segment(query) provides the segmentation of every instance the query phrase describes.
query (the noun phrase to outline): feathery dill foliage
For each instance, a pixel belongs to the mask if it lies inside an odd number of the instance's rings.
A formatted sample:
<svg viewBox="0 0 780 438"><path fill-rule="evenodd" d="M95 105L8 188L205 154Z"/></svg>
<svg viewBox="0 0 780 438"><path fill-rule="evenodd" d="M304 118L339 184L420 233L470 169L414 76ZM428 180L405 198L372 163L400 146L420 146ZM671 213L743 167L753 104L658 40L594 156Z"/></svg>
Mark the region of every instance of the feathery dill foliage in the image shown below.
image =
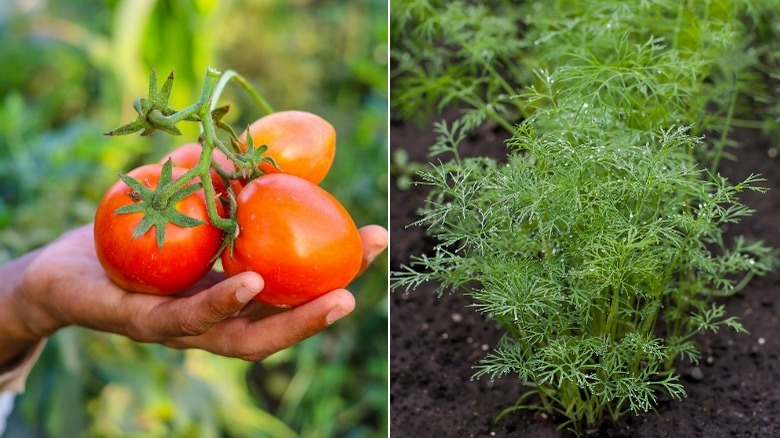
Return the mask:
<svg viewBox="0 0 780 438"><path fill-rule="evenodd" d="M751 32L752 40L746 56L755 57L760 60L754 73L755 79L751 84L751 89L743 93L747 97L748 109L735 114L734 125L758 129L771 138L773 145L780 150L780 91L780 31L780 0L763 0L752 3L745 13L751 26Z"/></svg>
<svg viewBox="0 0 780 438"><path fill-rule="evenodd" d="M737 111L740 91L750 83L755 54L740 58L750 39L749 28L736 18L751 12L744 2L717 0L702 2L589 0L532 2L519 8L526 28L522 38L508 43L524 51L521 68L535 73L513 94L513 104L523 112L524 121L512 129L507 164L484 158L461 159L457 146L478 119L472 111L450 125L438 123L439 142L430 149L433 154L452 153L453 158L421 173L422 183L433 187L418 224L440 241L433 254L419 256L393 275L393 287L411 290L426 281L437 281L440 293L449 290L467 293L479 310L506 330L498 346L479 363L475 377L514 375L534 388L508 410L530 408L556 412L566 419L560 424L578 434L608 418L614 420L627 411L648 411L661 391L678 399L685 393L673 366L678 358L697 362L700 356L693 336L725 326L743 332L743 326L712 299L738 292L752 276L766 274L775 264L770 249L759 243L725 242L721 227L753 213L737 196L745 190L762 191L758 175L734 185L715 172ZM447 35L446 21L434 19L436 10L429 7L412 29L428 36L423 18L439 22L438 34ZM451 58L439 57L441 76L449 72ZM442 49L461 43L446 38L434 41ZM490 102L489 86L484 86L480 97ZM513 81L524 76L506 68L500 72L514 75ZM477 68L470 74L490 82ZM704 133L715 133L713 140L705 141ZM525 403L534 395L539 403Z"/></svg>
<svg viewBox="0 0 780 438"><path fill-rule="evenodd" d="M458 104L467 107L463 120L468 129L474 128L487 118L495 120L509 130L513 128L509 120L517 119L518 109L509 99L516 93L517 82L507 82L506 77L522 78L519 59L522 53L517 6L513 0L494 0L481 2L430 0L399 0L392 3L390 15L391 23L391 57L395 66L392 72L391 100L396 114L404 118L411 118L424 109L429 110L436 106L440 109L449 104Z"/></svg>

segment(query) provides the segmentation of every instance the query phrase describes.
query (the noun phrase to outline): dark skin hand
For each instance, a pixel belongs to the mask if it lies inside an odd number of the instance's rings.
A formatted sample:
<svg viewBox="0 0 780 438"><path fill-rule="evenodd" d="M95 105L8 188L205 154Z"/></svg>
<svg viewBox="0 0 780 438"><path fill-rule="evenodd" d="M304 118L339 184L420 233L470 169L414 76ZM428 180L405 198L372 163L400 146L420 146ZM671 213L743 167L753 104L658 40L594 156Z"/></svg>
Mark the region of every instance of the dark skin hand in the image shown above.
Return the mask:
<svg viewBox="0 0 780 438"><path fill-rule="evenodd" d="M287 310L268 307L251 300L263 289L263 278L255 272L245 272L229 278L213 271L190 290L176 296L160 296L129 292L116 286L105 273L95 254L92 223L66 233L48 245L0 267L0 322L0 369L40 340L69 325L79 325L97 330L121 334L141 342L159 343L176 348L197 348L221 355L249 360L260 360L318 333L354 310L355 300L351 293L343 289L335 290L299 307ZM375 224L359 229L363 245L363 262L361 271L366 269L373 259L387 247L388 235L385 229Z"/></svg>

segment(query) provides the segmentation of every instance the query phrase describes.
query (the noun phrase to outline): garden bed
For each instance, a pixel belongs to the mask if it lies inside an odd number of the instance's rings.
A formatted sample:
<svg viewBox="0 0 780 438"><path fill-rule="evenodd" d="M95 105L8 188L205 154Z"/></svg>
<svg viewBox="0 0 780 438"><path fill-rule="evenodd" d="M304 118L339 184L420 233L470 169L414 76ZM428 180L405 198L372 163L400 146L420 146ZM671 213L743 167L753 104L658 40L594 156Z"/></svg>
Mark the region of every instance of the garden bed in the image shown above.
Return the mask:
<svg viewBox="0 0 780 438"><path fill-rule="evenodd" d="M456 436L461 437L504 436L553 437L568 435L556 430L555 420L547 416L528 412L512 412L494 424L496 414L514 403L524 390L511 375L495 381L484 378L472 381L473 367L485 353L494 347L500 336L500 330L469 306L468 298L458 294L436 297L434 285L426 285L408 294L398 289L391 297L391 436ZM754 279L744 290L724 301L729 315L738 316L750 334L738 334L728 329L699 337L703 358L699 364L681 363L679 367L688 396L681 401L669 400L659 393L658 414L627 415L614 425L606 423L589 435L603 437L780 437L780 392L775 389L780 383L780 337L777 333L780 304L774 304L780 288L780 273ZM759 239L773 247L780 247L780 163L769 156L770 142L754 131L737 131L733 136L742 146L734 152L738 161L723 161L720 172L735 182L753 173L760 173L768 180L761 185L771 189L767 194L748 193L741 199L757 212L728 231L728 235L742 235L750 239ZM424 186L400 191L393 180L391 184L391 269L396 270L412 256L430 252L435 242L420 228L406 226L418 218L414 212L423 204L426 193ZM421 126L410 123L393 122L391 126L391 151L404 147L414 161L428 162L427 149L434 141L431 123ZM485 125L459 148L465 156L490 156L500 159L505 155L503 140L508 134Z"/></svg>

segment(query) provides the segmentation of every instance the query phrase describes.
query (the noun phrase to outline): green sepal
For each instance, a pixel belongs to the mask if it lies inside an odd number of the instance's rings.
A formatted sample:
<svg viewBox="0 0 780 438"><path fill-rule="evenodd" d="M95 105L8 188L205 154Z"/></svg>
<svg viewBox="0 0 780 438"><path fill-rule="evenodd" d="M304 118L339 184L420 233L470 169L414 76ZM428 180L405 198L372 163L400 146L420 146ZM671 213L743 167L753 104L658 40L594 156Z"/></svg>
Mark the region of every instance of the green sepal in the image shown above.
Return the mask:
<svg viewBox="0 0 780 438"><path fill-rule="evenodd" d="M184 214L174 209L171 209L165 213L165 217L168 221L178 226L185 228L190 228L198 226L205 224L205 222L199 219L184 215Z"/></svg>
<svg viewBox="0 0 780 438"><path fill-rule="evenodd" d="M129 175L120 173L119 175L120 179L142 198L146 198L152 195L152 190L147 187Z"/></svg>
<svg viewBox="0 0 780 438"><path fill-rule="evenodd" d="M135 229L132 236L134 238L138 238L144 235L153 226L157 224L153 217L155 214L147 211L144 216ZM163 247L158 240L158 247Z"/></svg>
<svg viewBox="0 0 780 438"><path fill-rule="evenodd" d="M248 124L246 131L247 135L246 136L246 154L250 154L255 149L254 146L254 142L253 138L250 134L250 127Z"/></svg>
<svg viewBox="0 0 780 438"><path fill-rule="evenodd" d="M125 135L133 133L138 131L144 128L146 124L145 120L140 120L138 119L134 121L125 125L119 127L115 129L104 133L104 135L111 136Z"/></svg>
<svg viewBox="0 0 780 438"><path fill-rule="evenodd" d="M154 132L158 130L174 135L179 136L183 135L182 131L175 126L161 127L163 126L156 126L152 127L147 127L139 134L142 136L147 136Z"/></svg>
<svg viewBox="0 0 780 438"><path fill-rule="evenodd" d="M158 187L162 187L166 186L171 183L172 179L172 172L173 164L172 159L169 158L162 166L160 176L158 182Z"/></svg>
<svg viewBox="0 0 780 438"><path fill-rule="evenodd" d="M169 158L162 166L157 186L153 191L134 178L125 174L120 174L120 179L131 188L140 200L131 204L125 205L116 209L113 214L143 213L143 217L133 232L132 237L137 238L146 234L151 228L155 226L155 236L158 248L162 249L166 232L166 225L170 223L185 228L190 228L205 224L202 220L188 216L176 210L176 205L182 200L201 189L204 185L200 181L186 185L172 194L163 208L152 207L154 199L173 182L173 161Z"/></svg>
<svg viewBox="0 0 780 438"><path fill-rule="evenodd" d="M158 103L161 105L166 106L171 94L173 84L174 76L174 70L172 70L163 85L158 94L156 98Z"/></svg>
<svg viewBox="0 0 780 438"><path fill-rule="evenodd" d="M249 181L266 173L259 169L261 165L267 163L271 165L278 171L283 171L272 157L265 155L270 147L264 143L257 148L251 135L246 135L246 151L238 156L241 162L240 167ZM232 141L234 148L238 146L238 142ZM249 125L246 131L249 134Z"/></svg>
<svg viewBox="0 0 780 438"><path fill-rule="evenodd" d="M151 71L149 84L148 93L149 97L153 99L157 93L158 90L157 85L158 81L157 80L157 76L156 69L152 67Z"/></svg>
<svg viewBox="0 0 780 438"><path fill-rule="evenodd" d="M116 214L127 214L143 212L145 210L145 206L139 202L134 204L129 204L118 208L113 212Z"/></svg>
<svg viewBox="0 0 780 438"><path fill-rule="evenodd" d="M274 158L269 156L265 156L267 157L263 157L261 163L268 163L272 165L276 170L281 171L283 170L277 165L277 164Z"/></svg>
<svg viewBox="0 0 780 438"><path fill-rule="evenodd" d="M107 132L103 134L111 136L132 134L140 131L140 136L147 136L158 130L174 135L182 135L182 132L175 125L169 126L161 126L151 121L149 115L154 111L158 111L163 115L167 117L176 113L176 110L170 107L168 103L173 86L174 76L174 71L171 72L159 90L156 70L152 69L150 76L148 91L148 97L136 99L132 105L138 114L138 116L134 121ZM193 121L200 121L199 117L191 115L184 120Z"/></svg>
<svg viewBox="0 0 780 438"><path fill-rule="evenodd" d="M188 196L194 193L203 187L202 182L198 181L198 182L190 184L184 187L179 190L171 197L169 202L172 204L175 204L184 199Z"/></svg>
<svg viewBox="0 0 780 438"><path fill-rule="evenodd" d="M159 222L155 224L156 231L155 235L157 244L159 249L162 249L163 247L166 231L166 224L165 222L161 223Z"/></svg>

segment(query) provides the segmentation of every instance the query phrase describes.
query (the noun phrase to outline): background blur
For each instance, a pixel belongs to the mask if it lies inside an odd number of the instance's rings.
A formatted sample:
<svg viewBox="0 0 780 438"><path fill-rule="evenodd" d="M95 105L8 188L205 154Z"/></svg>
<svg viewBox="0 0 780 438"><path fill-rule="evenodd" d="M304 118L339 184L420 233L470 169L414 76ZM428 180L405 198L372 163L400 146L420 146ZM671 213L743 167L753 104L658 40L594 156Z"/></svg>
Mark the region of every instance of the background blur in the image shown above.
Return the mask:
<svg viewBox="0 0 780 438"><path fill-rule="evenodd" d="M349 209L358 225L387 222L387 1L113 0L1 0L0 5L0 264L51 240L67 229L91 221L101 195L117 178L117 173L157 159L176 146L197 139L195 123L180 139L159 133L150 136L103 137L101 133L133 119L132 100L146 95L149 72L153 66L162 78L173 68L176 74L171 103L177 109L197 100L208 64L222 71L232 68L248 78L276 109L302 109L320 114L337 128L337 154L333 169L322 184ZM383 437L387 435L387 258L383 254L368 272L350 286L359 303L353 315L317 336L260 363L248 363L196 351L183 352L77 328L64 329L52 338L28 382L27 392L19 398L5 437L187 437L326 436ZM236 83L229 85L221 100L232 103L228 120L238 132L261 113Z"/></svg>

